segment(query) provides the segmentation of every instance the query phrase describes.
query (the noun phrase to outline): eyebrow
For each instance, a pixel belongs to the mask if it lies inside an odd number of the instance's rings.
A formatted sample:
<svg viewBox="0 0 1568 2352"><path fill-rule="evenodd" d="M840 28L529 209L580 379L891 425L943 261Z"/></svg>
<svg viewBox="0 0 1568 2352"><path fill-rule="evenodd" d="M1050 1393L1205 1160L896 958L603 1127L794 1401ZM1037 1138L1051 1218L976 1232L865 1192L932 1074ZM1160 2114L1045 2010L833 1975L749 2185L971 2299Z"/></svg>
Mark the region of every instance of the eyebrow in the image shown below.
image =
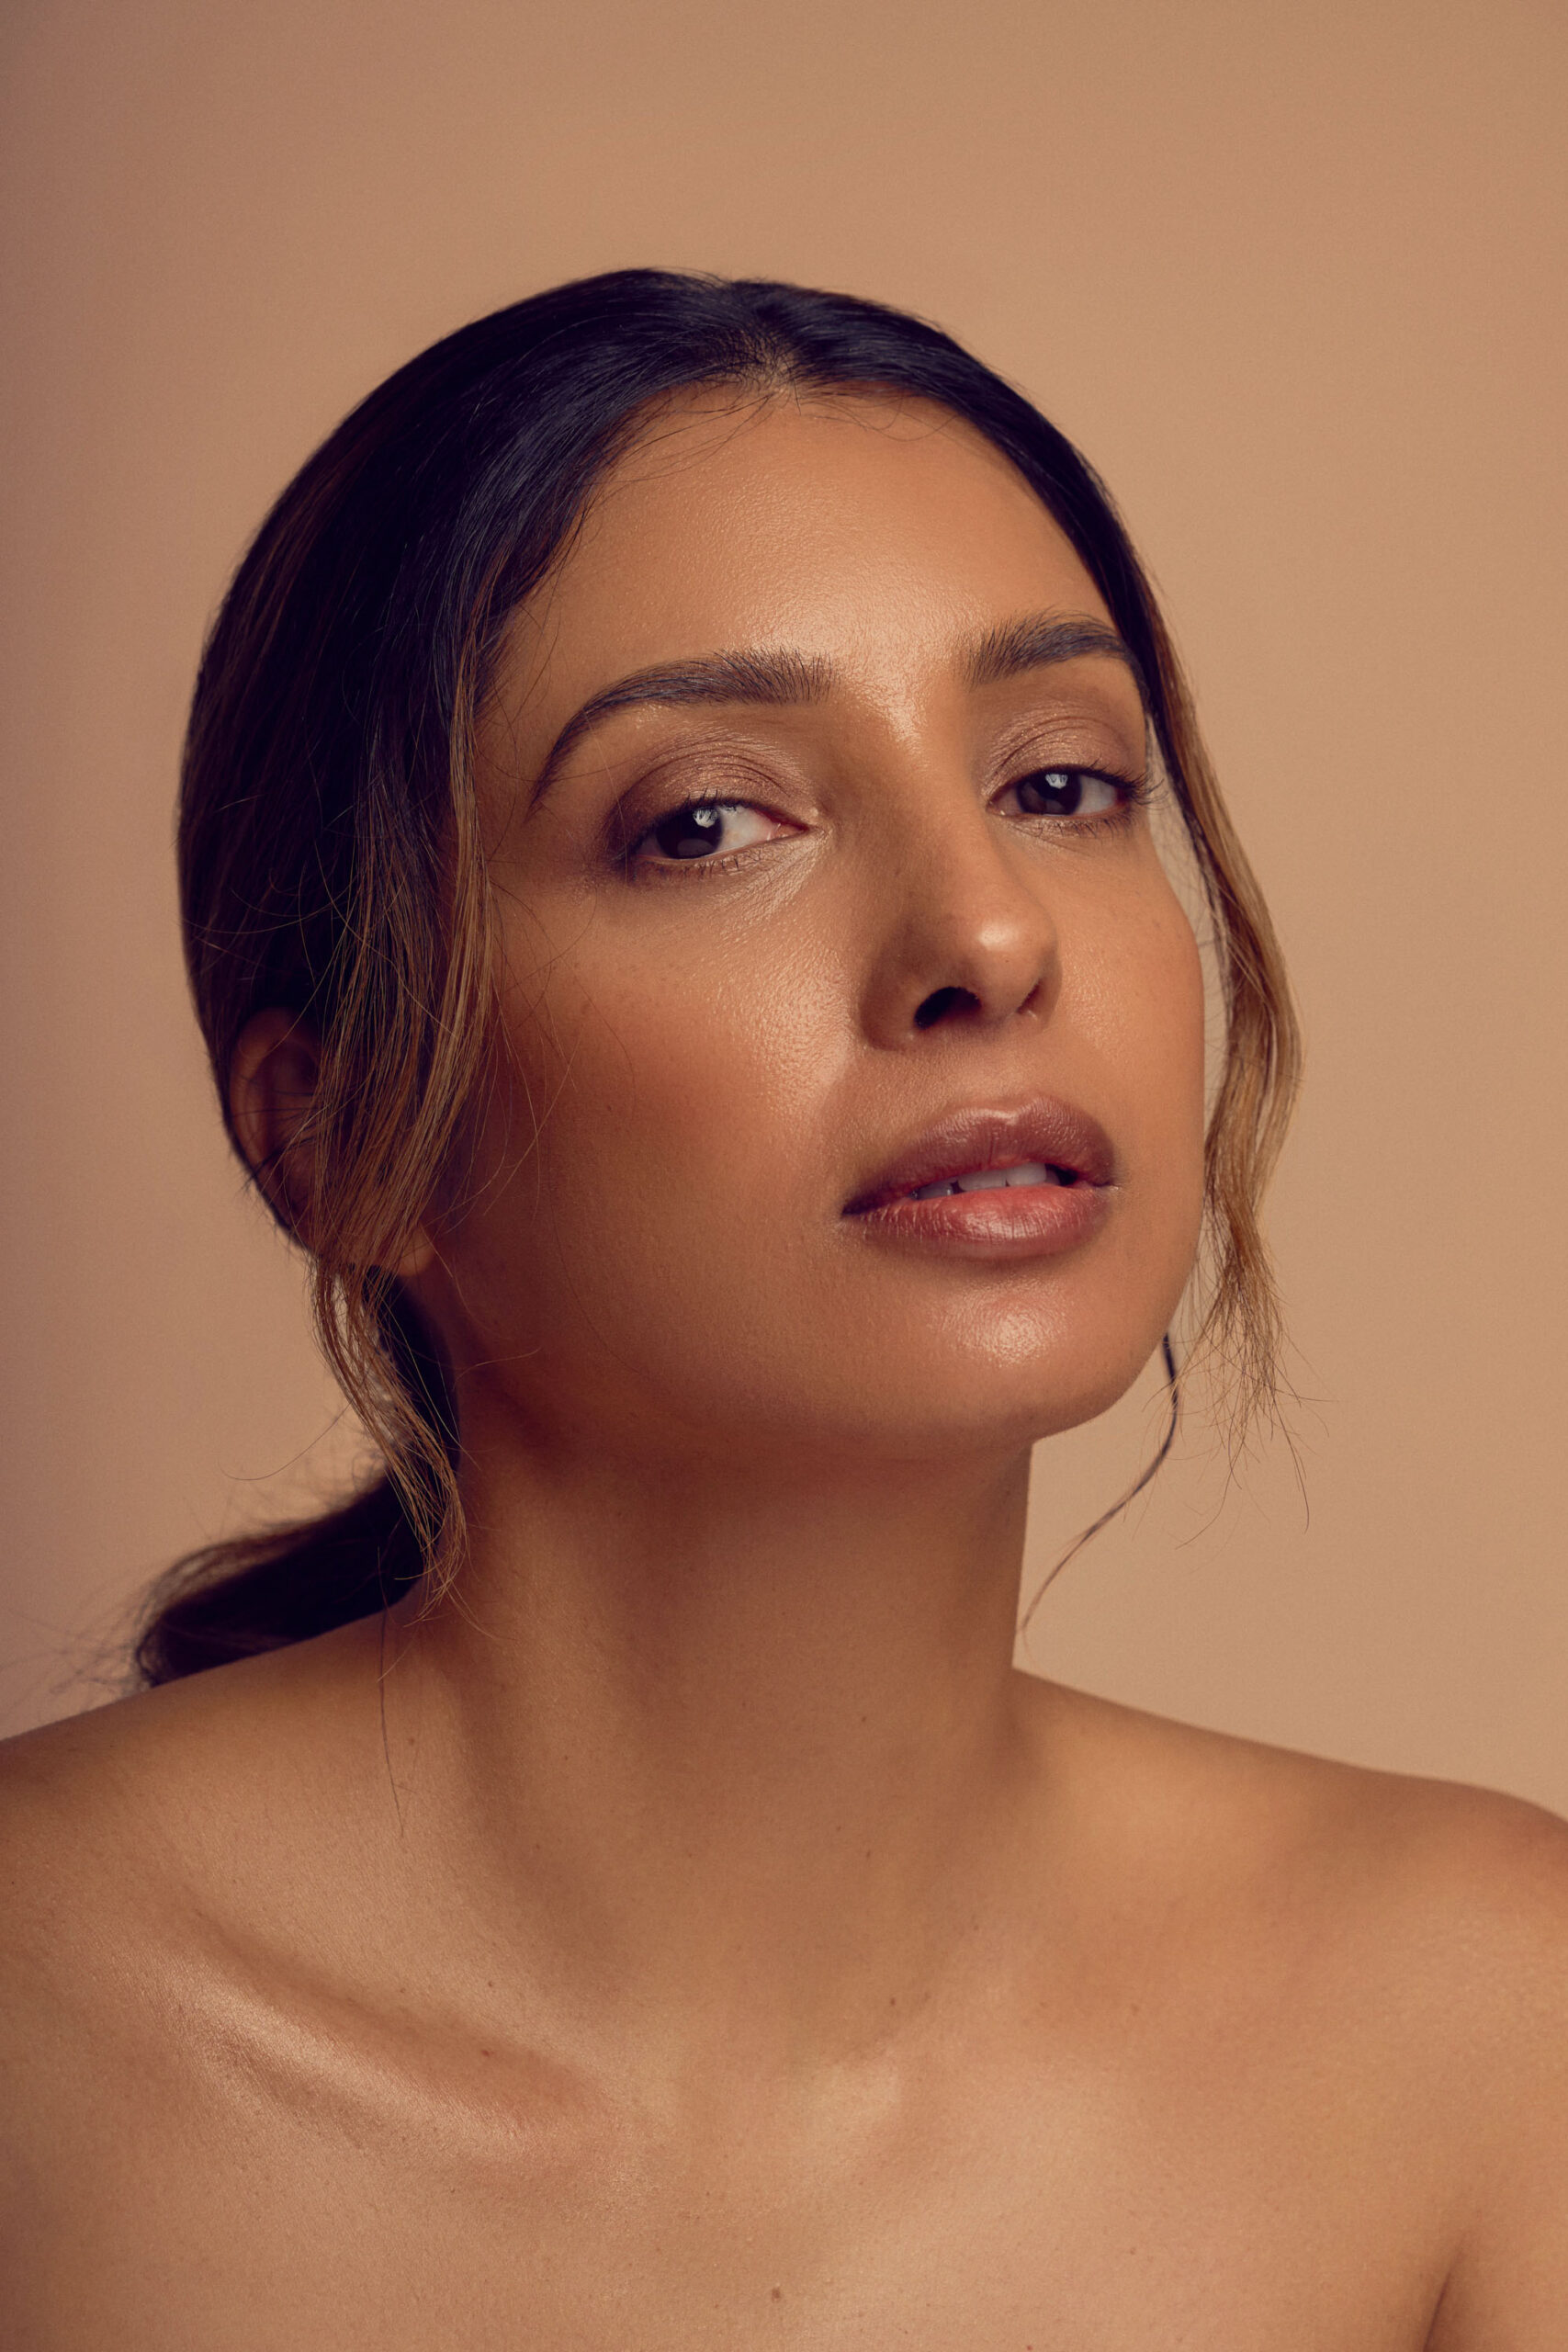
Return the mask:
<svg viewBox="0 0 1568 2352"><path fill-rule="evenodd" d="M722 652L628 674L586 700L561 728L533 786L534 804L547 793L570 752L592 729L616 711L638 707L706 704L797 707L821 702L831 693L837 676L830 662L789 650ZM976 688L1091 655L1113 658L1128 671L1143 697L1143 679L1131 651L1114 629L1088 616L1063 618L1036 614L998 625L970 643L960 658L965 683Z"/></svg>
<svg viewBox="0 0 1568 2352"><path fill-rule="evenodd" d="M1089 616L1056 616L1039 615L1021 617L993 628L969 648L964 667L969 685L978 687L1090 655L1112 658L1127 669L1143 699L1147 700L1140 668L1128 647L1114 628Z"/></svg>
<svg viewBox="0 0 1568 2352"><path fill-rule="evenodd" d="M724 652L630 673L583 702L558 734L532 790L536 803L547 791L560 766L581 738L611 714L623 709L649 705L734 704L779 707L819 702L831 689L834 680L831 663L786 650Z"/></svg>

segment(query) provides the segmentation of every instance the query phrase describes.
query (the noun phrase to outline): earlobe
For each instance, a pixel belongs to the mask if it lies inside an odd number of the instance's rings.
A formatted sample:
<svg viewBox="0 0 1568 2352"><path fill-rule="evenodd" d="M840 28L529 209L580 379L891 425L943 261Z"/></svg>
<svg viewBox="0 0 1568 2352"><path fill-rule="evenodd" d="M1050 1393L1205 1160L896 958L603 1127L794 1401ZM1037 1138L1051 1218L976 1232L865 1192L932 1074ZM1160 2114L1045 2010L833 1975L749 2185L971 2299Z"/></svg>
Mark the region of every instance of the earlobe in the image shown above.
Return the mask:
<svg viewBox="0 0 1568 2352"><path fill-rule="evenodd" d="M434 1261L436 1252L434 1239L422 1224L414 1232L408 1246L392 1271L398 1280L405 1283L412 1283L424 1273Z"/></svg>
<svg viewBox="0 0 1568 2352"><path fill-rule="evenodd" d="M310 1022L283 1008L270 1008L253 1016L239 1038L231 1065L229 1099L233 1132L258 1186L278 1216L308 1245L314 1185L314 1157L307 1130L318 1087L321 1061L320 1039Z"/></svg>
<svg viewBox="0 0 1568 2352"><path fill-rule="evenodd" d="M280 1220L307 1249L316 1249L317 1154L309 1124L320 1084L321 1052L319 1034L311 1022L283 1008L270 1008L254 1015L242 1033L231 1064L230 1105L235 1138L257 1184ZM400 1281L412 1282L425 1272L435 1257L434 1240L421 1225L390 1271Z"/></svg>

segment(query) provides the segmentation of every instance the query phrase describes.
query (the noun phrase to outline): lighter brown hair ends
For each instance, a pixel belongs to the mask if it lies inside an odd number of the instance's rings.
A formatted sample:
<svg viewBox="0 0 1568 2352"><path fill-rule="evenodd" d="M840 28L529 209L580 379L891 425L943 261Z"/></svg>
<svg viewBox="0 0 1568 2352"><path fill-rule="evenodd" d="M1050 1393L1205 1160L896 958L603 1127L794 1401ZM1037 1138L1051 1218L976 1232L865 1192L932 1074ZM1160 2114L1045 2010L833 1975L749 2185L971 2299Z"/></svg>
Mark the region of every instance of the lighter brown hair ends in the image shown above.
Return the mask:
<svg viewBox="0 0 1568 2352"><path fill-rule="evenodd" d="M555 561L598 481L653 405L693 387L885 387L946 406L997 446L1041 497L1089 569L1134 660L1212 918L1226 1035L1207 1138L1203 1305L1196 1340L1220 1371L1237 1429L1276 1403L1279 1313L1258 1210L1298 1083L1299 1037L1273 929L1202 749L1187 689L1151 591L1108 494L1077 452L1029 402L936 328L874 303L771 283L627 270L550 290L465 327L392 376L344 422L287 489L244 559L211 633L195 694L182 779L179 850L187 967L225 1116L234 1046L255 1012L277 1005L313 1023L322 1050L312 1111L311 1290L316 1326L333 1369L386 1464L385 1477L336 1512L192 1555L154 1588L134 1657L141 1679L156 1684L371 1613L422 1577L446 1578L460 1561L459 1435L446 1375L389 1267L395 1266L452 1164L487 1061L493 938L474 775L475 731L505 620Z"/></svg>

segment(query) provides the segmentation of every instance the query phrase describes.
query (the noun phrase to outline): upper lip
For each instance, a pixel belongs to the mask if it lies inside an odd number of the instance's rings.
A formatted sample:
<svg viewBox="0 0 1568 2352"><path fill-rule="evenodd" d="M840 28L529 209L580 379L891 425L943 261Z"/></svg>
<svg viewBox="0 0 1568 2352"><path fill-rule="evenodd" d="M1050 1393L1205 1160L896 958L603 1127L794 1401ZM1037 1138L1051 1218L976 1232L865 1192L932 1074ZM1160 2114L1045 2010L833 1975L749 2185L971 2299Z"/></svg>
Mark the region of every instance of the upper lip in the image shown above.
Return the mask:
<svg viewBox="0 0 1568 2352"><path fill-rule="evenodd" d="M1106 1132L1089 1114L1058 1099L1041 1096L1014 1108L973 1107L954 1110L928 1124L860 1184L845 1206L845 1215L863 1214L923 1186L982 1170L1038 1162L1065 1170L1095 1186L1106 1186L1115 1181L1115 1158Z"/></svg>

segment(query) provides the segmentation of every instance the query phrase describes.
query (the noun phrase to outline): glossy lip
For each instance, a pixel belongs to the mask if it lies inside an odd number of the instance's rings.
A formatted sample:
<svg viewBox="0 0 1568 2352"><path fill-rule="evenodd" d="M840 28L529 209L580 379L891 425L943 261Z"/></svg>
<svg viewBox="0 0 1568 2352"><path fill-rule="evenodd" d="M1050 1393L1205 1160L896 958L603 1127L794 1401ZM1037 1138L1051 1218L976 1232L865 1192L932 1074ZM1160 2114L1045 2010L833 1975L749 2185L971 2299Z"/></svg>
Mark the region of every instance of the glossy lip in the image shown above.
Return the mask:
<svg viewBox="0 0 1568 2352"><path fill-rule="evenodd" d="M842 1212L865 1235L981 1257L1052 1255L1076 1247L1099 1228L1110 1208L1118 1183L1115 1153L1102 1127L1087 1114L1054 1097L1041 1097L1015 1108L971 1108L955 1111L930 1124L855 1191ZM976 1171L1035 1163L1068 1172L1073 1182L991 1189L917 1202L911 1196L919 1188Z"/></svg>
<svg viewBox="0 0 1568 2352"><path fill-rule="evenodd" d="M1115 1154L1102 1127L1086 1114L1053 1097L1041 1097L1015 1109L972 1108L956 1111L931 1123L880 1169L846 1204L844 1215L858 1216L884 1207L926 1185L984 1170L1038 1162L1069 1171L1079 1181L1100 1188L1115 1182Z"/></svg>

